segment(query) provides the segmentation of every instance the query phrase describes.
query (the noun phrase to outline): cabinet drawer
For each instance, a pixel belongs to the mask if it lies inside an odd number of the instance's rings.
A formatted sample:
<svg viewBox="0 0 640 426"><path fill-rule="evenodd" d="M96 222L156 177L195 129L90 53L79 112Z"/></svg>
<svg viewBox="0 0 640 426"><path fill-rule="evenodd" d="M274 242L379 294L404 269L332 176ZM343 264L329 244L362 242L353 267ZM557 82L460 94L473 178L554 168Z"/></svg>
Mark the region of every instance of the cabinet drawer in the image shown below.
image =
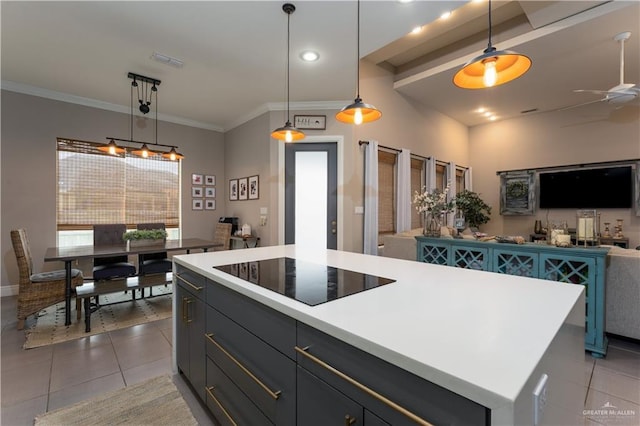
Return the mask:
<svg viewBox="0 0 640 426"><path fill-rule="evenodd" d="M206 404L208 408L213 414L221 425L253 425L260 426L264 425L268 426L272 424L263 414L233 383L215 364L211 359L207 358Z"/></svg>
<svg viewBox="0 0 640 426"><path fill-rule="evenodd" d="M253 334L291 358L295 360L296 323L293 319L285 316L274 310L254 301L249 298L212 281L209 281L206 296L207 304L221 312Z"/></svg>
<svg viewBox="0 0 640 426"><path fill-rule="evenodd" d="M176 269L175 282L199 299L204 300L205 298L204 294L206 289L206 278L180 265L176 265Z"/></svg>
<svg viewBox="0 0 640 426"><path fill-rule="evenodd" d="M295 362L253 335L243 328L213 308L208 307L206 333L205 337L207 354L217 365L262 411L271 421L279 425L295 425L296 392L295 387Z"/></svg>
<svg viewBox="0 0 640 426"><path fill-rule="evenodd" d="M432 424L470 424L477 425L490 424L490 410L474 402L390 364L365 352L303 324L298 322L298 364L366 408L386 422L394 425L415 424L406 414L387 405L374 395L375 393L387 399L420 418ZM317 362L318 360L325 363L348 376L372 392L362 390ZM313 356L314 360L301 353L302 348L306 348L305 352Z"/></svg>
<svg viewBox="0 0 640 426"><path fill-rule="evenodd" d="M363 422L363 407L326 383L302 368L298 367L297 380L297 384L299 397L298 401L297 420L297 425L314 426L337 425L351 424L358 425L367 424Z"/></svg>

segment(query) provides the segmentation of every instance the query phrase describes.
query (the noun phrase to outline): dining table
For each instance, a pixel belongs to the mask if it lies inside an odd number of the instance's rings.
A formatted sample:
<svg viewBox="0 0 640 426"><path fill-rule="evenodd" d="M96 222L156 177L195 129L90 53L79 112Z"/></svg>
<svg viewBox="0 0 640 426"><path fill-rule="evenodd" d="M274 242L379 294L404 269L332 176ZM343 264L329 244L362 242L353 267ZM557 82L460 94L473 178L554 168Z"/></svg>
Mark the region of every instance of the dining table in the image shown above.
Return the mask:
<svg viewBox="0 0 640 426"><path fill-rule="evenodd" d="M136 255L159 252L165 252L186 251L187 255L192 250L196 250L200 249L206 252L210 249L224 246L223 244L208 240L197 238L184 238L167 240L160 244L141 246L132 246L127 243L116 245L107 245L103 246L85 245L54 247L47 248L44 259L45 262L62 261L65 263L66 284L65 291L65 326L71 325L71 298L72 294L71 281L72 262L77 260L128 255Z"/></svg>

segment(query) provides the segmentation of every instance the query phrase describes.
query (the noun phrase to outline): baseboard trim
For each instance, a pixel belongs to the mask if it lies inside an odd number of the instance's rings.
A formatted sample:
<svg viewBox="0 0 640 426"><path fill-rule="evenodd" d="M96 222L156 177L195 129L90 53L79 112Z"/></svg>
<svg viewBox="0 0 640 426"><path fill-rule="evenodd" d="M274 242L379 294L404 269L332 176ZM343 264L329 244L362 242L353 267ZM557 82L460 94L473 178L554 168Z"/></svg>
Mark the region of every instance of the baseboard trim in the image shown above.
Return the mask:
<svg viewBox="0 0 640 426"><path fill-rule="evenodd" d="M6 286L0 286L0 297L4 297L17 295L19 290L19 286L17 285L10 285Z"/></svg>

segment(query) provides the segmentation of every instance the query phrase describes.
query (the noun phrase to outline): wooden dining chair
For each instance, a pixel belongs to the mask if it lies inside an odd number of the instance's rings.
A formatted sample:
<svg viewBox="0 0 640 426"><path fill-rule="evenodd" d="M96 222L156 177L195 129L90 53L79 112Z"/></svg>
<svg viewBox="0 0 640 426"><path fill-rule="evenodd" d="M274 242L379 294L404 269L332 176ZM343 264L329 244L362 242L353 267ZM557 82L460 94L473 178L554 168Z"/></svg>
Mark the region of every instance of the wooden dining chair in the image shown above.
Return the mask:
<svg viewBox="0 0 640 426"><path fill-rule="evenodd" d="M215 227L214 242L217 244L222 244L222 247L215 247L214 251L226 250L230 249L230 241L232 227L232 223L222 223L218 222Z"/></svg>
<svg viewBox="0 0 640 426"><path fill-rule="evenodd" d="M33 274L33 263L26 231L21 228L10 232L19 272L19 289L17 305L17 329L22 330L27 317L37 313L46 308L57 303L65 301L66 281L66 273L65 269ZM83 276L81 271L77 269L72 269L71 274L72 278L71 283L72 289L83 284ZM80 300L76 298L77 319L81 318L81 305Z"/></svg>

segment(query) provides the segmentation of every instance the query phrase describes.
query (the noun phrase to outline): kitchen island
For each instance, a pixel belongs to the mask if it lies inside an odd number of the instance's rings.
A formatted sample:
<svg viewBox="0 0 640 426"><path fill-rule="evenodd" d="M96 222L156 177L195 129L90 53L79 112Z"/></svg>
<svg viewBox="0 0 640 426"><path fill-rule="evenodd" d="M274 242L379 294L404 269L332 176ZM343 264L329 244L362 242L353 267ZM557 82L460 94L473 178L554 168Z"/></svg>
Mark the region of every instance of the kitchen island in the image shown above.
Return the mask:
<svg viewBox="0 0 640 426"><path fill-rule="evenodd" d="M331 250L305 250L292 245L174 256L174 363L192 385L195 391L222 424L321 424L336 408L343 424L535 424L573 424L580 421L586 389L584 373L584 290L581 286ZM255 269L261 260L286 258L339 268L338 277L350 271L386 278L392 282L312 306L250 281L264 272ZM222 272L217 265L245 265L248 271ZM541 393L540 410L534 413L534 391ZM548 378L545 386L539 386L544 374ZM338 281L337 293L345 292Z"/></svg>

